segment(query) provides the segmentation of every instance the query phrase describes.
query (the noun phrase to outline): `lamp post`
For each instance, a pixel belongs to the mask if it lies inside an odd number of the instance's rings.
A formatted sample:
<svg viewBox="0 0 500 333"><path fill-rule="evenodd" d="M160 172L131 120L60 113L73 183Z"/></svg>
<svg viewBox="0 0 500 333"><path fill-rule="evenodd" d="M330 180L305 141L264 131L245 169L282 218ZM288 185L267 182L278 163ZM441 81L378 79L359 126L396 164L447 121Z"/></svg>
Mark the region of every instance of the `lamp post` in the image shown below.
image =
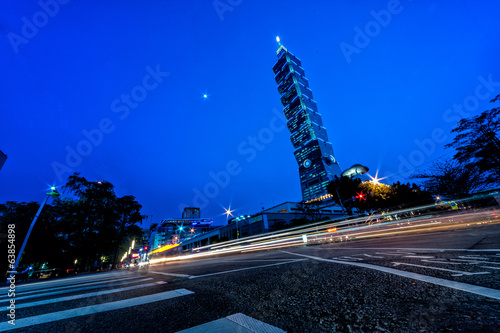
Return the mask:
<svg viewBox="0 0 500 333"><path fill-rule="evenodd" d="M51 188L51 192L46 194L47 195L43 202L39 208L30 226L22 245L19 251L14 265L9 267L11 268L9 279L12 279L14 274L17 273L16 271L20 261L30 235L35 224L38 218L42 211L44 206L50 197L57 197L60 195L57 191L56 187L52 186Z"/></svg>

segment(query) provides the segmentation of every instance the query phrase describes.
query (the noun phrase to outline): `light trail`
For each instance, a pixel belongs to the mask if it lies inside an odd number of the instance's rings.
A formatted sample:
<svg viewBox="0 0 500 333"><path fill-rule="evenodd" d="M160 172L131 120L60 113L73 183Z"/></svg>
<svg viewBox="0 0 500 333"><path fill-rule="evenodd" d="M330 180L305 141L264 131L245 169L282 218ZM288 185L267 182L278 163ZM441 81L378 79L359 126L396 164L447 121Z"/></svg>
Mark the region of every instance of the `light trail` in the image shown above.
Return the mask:
<svg viewBox="0 0 500 333"><path fill-rule="evenodd" d="M269 233L237 239L214 245L207 245L196 249L196 253L183 254L178 256L151 259L150 263L157 263L193 259L222 254L239 253L276 249L293 246L306 245L302 240L303 235L307 236L307 245L337 241L348 241L352 239L363 239L377 237L389 237L404 234L450 229L458 226L465 227L483 224L499 224L500 220L496 214L496 210L484 210L459 213L432 214L391 220L384 220L389 214L378 214L367 217L360 217L349 220L329 220L303 226L294 227L283 231ZM435 206L427 205L390 213L391 216L415 211ZM380 222L372 223L375 219Z"/></svg>

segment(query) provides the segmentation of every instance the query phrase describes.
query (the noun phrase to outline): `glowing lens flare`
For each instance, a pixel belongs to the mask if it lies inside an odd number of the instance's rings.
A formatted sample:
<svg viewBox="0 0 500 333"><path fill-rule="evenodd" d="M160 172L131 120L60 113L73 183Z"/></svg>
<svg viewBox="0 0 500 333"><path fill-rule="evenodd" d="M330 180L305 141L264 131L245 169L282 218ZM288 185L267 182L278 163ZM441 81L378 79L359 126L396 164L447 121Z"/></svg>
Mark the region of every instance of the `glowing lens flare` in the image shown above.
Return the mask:
<svg viewBox="0 0 500 333"><path fill-rule="evenodd" d="M226 216L226 218L229 218L229 216L233 216L233 214L231 214L235 211L233 209L232 211L230 207L227 209L224 208L225 212L224 213Z"/></svg>
<svg viewBox="0 0 500 333"><path fill-rule="evenodd" d="M378 171L377 171L375 176L373 178L372 176L368 174L369 178L370 176L370 181L375 185L376 185L380 184L380 180L381 182L382 180L387 178L388 177L378 178Z"/></svg>

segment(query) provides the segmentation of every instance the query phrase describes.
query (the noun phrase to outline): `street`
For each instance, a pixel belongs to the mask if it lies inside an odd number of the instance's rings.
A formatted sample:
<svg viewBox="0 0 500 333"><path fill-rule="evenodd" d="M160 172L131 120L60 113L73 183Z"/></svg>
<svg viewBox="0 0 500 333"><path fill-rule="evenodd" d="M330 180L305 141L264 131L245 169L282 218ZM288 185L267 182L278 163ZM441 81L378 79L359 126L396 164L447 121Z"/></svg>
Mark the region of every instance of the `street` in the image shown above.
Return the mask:
<svg viewBox="0 0 500 333"><path fill-rule="evenodd" d="M354 240L320 245L300 246L238 254L234 253L130 268L126 270L20 285L16 289L15 327L4 321L0 324L0 331L15 329L20 332L176 332L184 330L188 332L336 332L432 332L441 331L464 332L496 332L500 326L500 226L497 222L469 224L465 226L379 238ZM2 305L8 306L7 289L2 287L0 299ZM3 309L4 318L8 311Z"/></svg>

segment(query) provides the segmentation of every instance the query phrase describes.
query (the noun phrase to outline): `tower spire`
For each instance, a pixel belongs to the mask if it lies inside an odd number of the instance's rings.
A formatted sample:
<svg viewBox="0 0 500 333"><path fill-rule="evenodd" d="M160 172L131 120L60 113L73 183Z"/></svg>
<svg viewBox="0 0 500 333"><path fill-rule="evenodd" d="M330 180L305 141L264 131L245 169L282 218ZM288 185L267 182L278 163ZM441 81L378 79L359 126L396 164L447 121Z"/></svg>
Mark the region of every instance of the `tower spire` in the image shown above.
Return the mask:
<svg viewBox="0 0 500 333"><path fill-rule="evenodd" d="M280 37L278 36L276 36L276 42L277 42L279 47L278 48L277 53L278 55L283 48L286 52L287 50L281 43Z"/></svg>
<svg viewBox="0 0 500 333"><path fill-rule="evenodd" d="M341 177L341 170L333 154L333 145L329 142L326 130L323 124L321 114L318 113L316 103L314 99L302 66L301 61L285 48L277 37L279 45L277 53L278 60L274 66L275 80L278 85L278 90L283 108L283 112L287 120L287 126L290 132L290 138L298 165L303 201L320 201L330 198L327 187L335 176Z"/></svg>

